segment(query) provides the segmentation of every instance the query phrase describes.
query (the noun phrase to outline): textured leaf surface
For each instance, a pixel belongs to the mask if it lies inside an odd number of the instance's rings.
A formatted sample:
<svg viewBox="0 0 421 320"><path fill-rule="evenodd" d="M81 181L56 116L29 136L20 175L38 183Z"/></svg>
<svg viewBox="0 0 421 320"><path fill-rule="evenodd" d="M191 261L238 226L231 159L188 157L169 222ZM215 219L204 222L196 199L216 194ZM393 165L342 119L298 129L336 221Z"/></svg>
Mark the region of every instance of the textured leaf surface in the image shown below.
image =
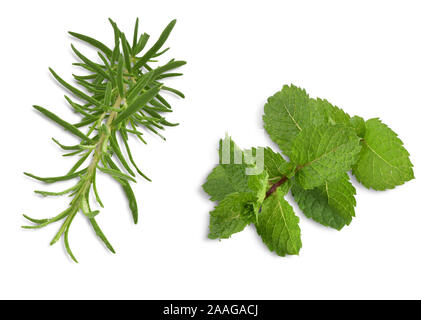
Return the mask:
<svg viewBox="0 0 421 320"><path fill-rule="evenodd" d="M366 122L366 129L360 158L353 168L353 173L356 177L358 181L368 188L372 188L376 190L381 190L390 189L402 184L414 178L412 167L407 150L403 147L403 143L391 129L376 118L377 119L371 119Z"/></svg>
<svg viewBox="0 0 421 320"><path fill-rule="evenodd" d="M228 195L235 192L242 193L250 193L256 196L256 201L261 202L263 201L268 185L268 174L264 171L257 175L247 175L247 169L252 167L254 165L246 164L245 165L243 152L228 135L225 139L221 139L219 143L219 165L215 167L209 175L206 182L203 186L204 191L210 195L212 201L221 201Z"/></svg>
<svg viewBox="0 0 421 320"><path fill-rule="evenodd" d="M292 208L284 198L280 190L278 190L264 201L256 226L258 234L260 235L263 241L271 251L274 251L281 256L298 254L302 245L300 236L299 219L294 213Z"/></svg>
<svg viewBox="0 0 421 320"><path fill-rule="evenodd" d="M351 127L353 127L359 137L363 138L365 135L366 128L364 119L358 116L355 116L350 119L350 123Z"/></svg>
<svg viewBox="0 0 421 320"><path fill-rule="evenodd" d="M269 190L270 187L278 182L286 176L289 177L294 174L294 167L291 163L286 161L281 154L275 152L270 148L268 147L264 149L264 163L265 171L268 172ZM277 188L279 189L283 195L286 195L291 187L291 180L289 179Z"/></svg>
<svg viewBox="0 0 421 320"><path fill-rule="evenodd" d="M346 225L350 224L355 214L354 208L356 204L355 196L356 192L355 189L351 183L347 174L346 173L338 179L331 181L326 181L322 185L311 190L305 190L298 183L293 183L292 190L293 195L300 208L307 217L312 219L321 224L327 226L340 230Z"/></svg>
<svg viewBox="0 0 421 320"><path fill-rule="evenodd" d="M281 154L274 152L271 148L267 147L268 148L264 148L264 167L269 176L269 180L279 179L290 172L293 166L285 160Z"/></svg>
<svg viewBox="0 0 421 320"><path fill-rule="evenodd" d="M250 223L254 221L255 214L253 209L253 205L249 203L253 200L253 195L246 193L232 193L220 202L210 214L209 234L208 237L212 239L218 239L228 238L233 234L241 231Z"/></svg>
<svg viewBox="0 0 421 320"><path fill-rule="evenodd" d="M306 127L297 137L294 143L291 156L291 161L297 165L298 170L296 177L301 186L306 189L311 189L320 185L327 180L332 180L340 177L345 172L350 170L352 165L357 161L361 148L359 144L360 138L356 135L354 130L340 125L323 125L318 127L312 126Z"/></svg>
<svg viewBox="0 0 421 320"><path fill-rule="evenodd" d="M318 99L310 99L310 104L311 108L313 108L318 112L324 114L324 122L333 125L337 124L341 124L345 126L350 126L350 116L341 109L336 106L332 105L331 103L326 100L317 98Z"/></svg>
<svg viewBox="0 0 421 320"><path fill-rule="evenodd" d="M268 180L268 174L264 171L258 175L246 175L246 171L247 165L239 165L233 164L231 165L219 165L215 167L209 175L206 182L203 186L203 188L210 196L212 201L221 201L228 195L235 192L252 194L256 196L256 200L262 201L267 188Z"/></svg>
<svg viewBox="0 0 421 320"><path fill-rule="evenodd" d="M268 189L268 175L266 171L263 171L261 174L248 176L249 182L249 187L255 195L257 203L262 203L265 197L267 189Z"/></svg>
<svg viewBox="0 0 421 320"><path fill-rule="evenodd" d="M263 119L265 128L273 141L278 144L285 155L290 156L292 145L295 138L302 129L310 124L316 125L322 123L324 119L323 115L316 109L310 107L310 99L306 91L293 85L289 86L285 85L281 91L269 98L264 108L264 114Z"/></svg>

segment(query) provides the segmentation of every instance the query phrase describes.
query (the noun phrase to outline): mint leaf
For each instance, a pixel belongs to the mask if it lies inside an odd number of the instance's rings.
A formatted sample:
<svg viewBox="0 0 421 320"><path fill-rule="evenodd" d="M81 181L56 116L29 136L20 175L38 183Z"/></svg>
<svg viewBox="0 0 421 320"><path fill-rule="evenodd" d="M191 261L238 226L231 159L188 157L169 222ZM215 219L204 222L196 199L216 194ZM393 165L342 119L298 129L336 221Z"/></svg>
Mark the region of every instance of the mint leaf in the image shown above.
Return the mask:
<svg viewBox="0 0 421 320"><path fill-rule="evenodd" d="M297 183L293 183L292 190L291 190L295 200L298 204L300 208L306 216L325 226L331 227L340 230L346 225L350 224L355 214L354 208L356 204L355 195L357 192L349 180L348 174L344 173L341 178L331 181L326 181L322 185L311 190L305 190Z"/></svg>
<svg viewBox="0 0 421 320"><path fill-rule="evenodd" d="M366 127L364 119L358 116L355 116L350 119L350 123L351 127L353 127L356 132L357 135L362 138L364 137L366 129Z"/></svg>
<svg viewBox="0 0 421 320"><path fill-rule="evenodd" d="M269 184L275 184L286 176L286 177L291 178L294 174L295 167L291 163L286 161L281 154L275 152L270 148L268 147L264 149L264 167L266 172L268 172ZM284 196L286 195L291 187L291 181L292 180L288 179L281 185L278 188Z"/></svg>
<svg viewBox="0 0 421 320"><path fill-rule="evenodd" d="M249 187L255 195L257 199L257 203L261 203L264 199L266 194L266 190L268 189L268 175L266 171L264 171L259 175L248 176L249 178Z"/></svg>
<svg viewBox="0 0 421 320"><path fill-rule="evenodd" d="M325 123L332 124L340 124L354 129L357 135L362 138L365 133L365 123L364 119L358 116L351 117L345 112L341 109L333 105L326 100L322 100L318 98L316 99L311 99L312 108L313 107L317 109L325 115Z"/></svg>
<svg viewBox="0 0 421 320"><path fill-rule="evenodd" d="M210 196L210 200L215 201L221 201L228 195L235 192L240 192L248 189L248 180L244 178L243 174L244 174L245 167L240 165L235 166L231 166L217 165L208 176L206 182L203 186L204 191Z"/></svg>
<svg viewBox="0 0 421 320"><path fill-rule="evenodd" d="M275 251L279 256L294 255L298 254L302 245L300 236L299 219L294 213L292 208L284 198L280 190L278 190L263 202L261 213L259 214L258 221L256 225L257 231L263 241L271 251Z"/></svg>
<svg viewBox="0 0 421 320"><path fill-rule="evenodd" d="M204 191L210 195L212 201L220 201L230 194L235 192L255 194L257 200L263 201L264 193L266 192L268 181L267 173L264 171L259 175L246 175L246 171L247 165L237 165L219 165L215 167L208 177L206 182L203 186Z"/></svg>
<svg viewBox="0 0 421 320"><path fill-rule="evenodd" d="M223 238L242 230L248 223L254 223L259 234L268 248L281 256L299 253L301 246L299 219L295 215L292 208L283 197L291 190L295 201L307 217L325 226L340 230L351 223L355 213L356 202L355 197L356 191L350 180L347 172L352 169L357 179L367 187L382 190L396 186L414 178L408 152L404 149L401 141L395 133L377 119L371 119L366 122L359 116L351 116L326 100L309 98L305 90L292 86L284 86L282 90L268 99L263 118L265 128L273 141L277 143L285 156L289 157L290 163L280 154L269 148L255 148L243 151L228 137L220 141L219 159L221 164L212 171L203 187L213 200L221 202L211 214L210 238ZM248 175L251 171L257 175Z"/></svg>
<svg viewBox="0 0 421 320"><path fill-rule="evenodd" d="M376 190L380 190L391 189L408 181L414 178L412 167L413 166L409 158L409 154L403 146L402 141L398 138L397 134L386 125L382 123L378 118L366 120L366 130L362 144L361 156L359 160L354 166L352 171L358 181L368 188L372 188Z"/></svg>
<svg viewBox="0 0 421 320"><path fill-rule="evenodd" d="M228 238L233 234L242 231L249 223L254 222L255 214L252 203L254 199L252 195L248 193L232 193L220 202L210 214L209 237L211 239L221 239Z"/></svg>
<svg viewBox="0 0 421 320"><path fill-rule="evenodd" d="M284 176L289 174L293 168L292 164L286 161L281 154L274 152L271 148L267 147L268 148L264 148L264 168L268 175L270 181L277 180L281 179Z"/></svg>
<svg viewBox="0 0 421 320"><path fill-rule="evenodd" d="M310 99L306 91L293 85L289 86L285 85L281 91L269 98L264 108L264 112L263 119L265 128L272 140L278 145L285 155L290 156L293 142L298 133L302 131L304 127L311 124L315 125L320 124L324 121L323 115L315 108L310 108Z"/></svg>
<svg viewBox="0 0 421 320"><path fill-rule="evenodd" d="M322 99L318 98L316 99L311 99L310 106L318 112L322 113L325 117L324 119L325 123L334 125L337 124L341 124L345 126L350 126L350 116L341 109L333 105L329 101Z"/></svg>
<svg viewBox="0 0 421 320"><path fill-rule="evenodd" d="M247 169L253 168L256 164L247 164L243 163L237 164L233 163L236 158L237 162L245 161L243 152L228 135L224 140L220 140L219 156L221 164L215 167L209 175L206 182L203 186L204 191L210 195L212 201L221 201L228 195L235 192L242 193L249 193L255 196L255 201L260 203L263 201L268 185L268 174L263 170L260 174L252 175L247 175Z"/></svg>
<svg viewBox="0 0 421 320"><path fill-rule="evenodd" d="M360 140L352 129L339 125L324 125L316 127L312 126L306 127L297 137L292 148L291 161L297 165L297 172L296 177L298 181L304 189L311 189L320 185L325 181L338 178L345 172L350 170L352 165L357 161L361 148L359 144Z"/></svg>

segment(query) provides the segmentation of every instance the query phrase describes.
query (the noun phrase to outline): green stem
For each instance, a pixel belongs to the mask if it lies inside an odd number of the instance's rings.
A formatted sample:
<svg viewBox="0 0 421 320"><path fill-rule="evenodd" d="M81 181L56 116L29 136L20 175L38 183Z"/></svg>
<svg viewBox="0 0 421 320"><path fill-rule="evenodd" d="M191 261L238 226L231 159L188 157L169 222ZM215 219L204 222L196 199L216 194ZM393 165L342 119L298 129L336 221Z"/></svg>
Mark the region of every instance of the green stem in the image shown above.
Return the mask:
<svg viewBox="0 0 421 320"><path fill-rule="evenodd" d="M120 108L122 104L126 103L125 99L119 95L111 109L112 111L109 116L105 124L106 130L101 132L101 135L96 145L93 157L89 165L85 176L86 178L83 184L75 196L73 202L77 202L77 207L80 208L83 197L89 190L94 181L97 167L103 155L107 148L108 138L113 126L113 122L119 113L116 110ZM92 127L90 132L92 132L95 127L100 128L102 124L102 120L106 117L106 111L97 123L97 125ZM132 79L136 83L132 76L126 78Z"/></svg>
<svg viewBox="0 0 421 320"><path fill-rule="evenodd" d="M86 179L76 195L75 198L79 205L82 199L84 194L88 191L93 182L94 177L97 167L97 166L101 159L104 152L106 152L106 145L108 136L107 131L110 132L112 129L112 123L114 119L118 116L116 111L112 111L109 116L105 125L109 129L102 133L96 145L93 157L85 175ZM124 100L119 95L115 102L113 107L119 107ZM98 126L102 125L98 122Z"/></svg>

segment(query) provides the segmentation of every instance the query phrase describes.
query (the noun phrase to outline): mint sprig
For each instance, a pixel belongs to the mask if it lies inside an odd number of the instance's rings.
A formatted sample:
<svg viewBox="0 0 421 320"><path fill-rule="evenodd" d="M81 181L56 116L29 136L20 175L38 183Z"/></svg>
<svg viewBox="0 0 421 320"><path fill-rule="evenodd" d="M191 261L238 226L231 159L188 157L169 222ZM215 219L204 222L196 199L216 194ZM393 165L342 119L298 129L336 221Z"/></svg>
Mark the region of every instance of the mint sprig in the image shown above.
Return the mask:
<svg viewBox="0 0 421 320"><path fill-rule="evenodd" d="M268 248L281 256L298 254L302 246L301 241L299 221L291 206L284 198L290 189L294 199L305 216L325 226L340 230L345 226L350 224L355 215L356 191L349 178L348 172L354 174L359 182L368 188L379 190L391 189L414 178L412 167L408 153L395 133L378 119L365 120L358 116L352 117L326 100L310 98L305 90L292 86L284 86L282 90L268 99L263 118L265 128L272 140L277 143L282 153L278 153L269 148L252 148L252 150L241 150L242 155L238 156L239 147L228 137L221 141L219 153L220 163L211 173L203 187L213 201L219 202L211 213L209 237L213 239L220 238L228 238L235 233L241 231L249 224L254 223L258 233ZM246 168L259 168L258 152L263 155L264 162L263 169L256 174L248 174ZM251 153L255 156L251 161L246 161L246 155ZM228 151L221 147L230 146Z"/></svg>

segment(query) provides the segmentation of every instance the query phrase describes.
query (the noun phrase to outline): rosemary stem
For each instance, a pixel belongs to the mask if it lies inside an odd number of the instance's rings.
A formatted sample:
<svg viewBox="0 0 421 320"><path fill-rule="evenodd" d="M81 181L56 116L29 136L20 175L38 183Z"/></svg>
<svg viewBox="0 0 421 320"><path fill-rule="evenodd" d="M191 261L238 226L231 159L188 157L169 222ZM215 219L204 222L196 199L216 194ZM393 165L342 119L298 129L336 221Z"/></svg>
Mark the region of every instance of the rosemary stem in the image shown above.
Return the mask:
<svg viewBox="0 0 421 320"><path fill-rule="evenodd" d="M82 200L83 196L89 189L93 181L93 178L98 164L102 157L104 150L104 144L107 139L107 132L102 132L98 142L96 145L93 157L88 167L86 174L86 179L83 185L76 196L77 201L79 202ZM113 121L117 115L117 111L112 111L109 116L106 123L107 131L111 131ZM120 106L124 99L118 96L113 106L116 108ZM99 121L98 126L102 125Z"/></svg>

